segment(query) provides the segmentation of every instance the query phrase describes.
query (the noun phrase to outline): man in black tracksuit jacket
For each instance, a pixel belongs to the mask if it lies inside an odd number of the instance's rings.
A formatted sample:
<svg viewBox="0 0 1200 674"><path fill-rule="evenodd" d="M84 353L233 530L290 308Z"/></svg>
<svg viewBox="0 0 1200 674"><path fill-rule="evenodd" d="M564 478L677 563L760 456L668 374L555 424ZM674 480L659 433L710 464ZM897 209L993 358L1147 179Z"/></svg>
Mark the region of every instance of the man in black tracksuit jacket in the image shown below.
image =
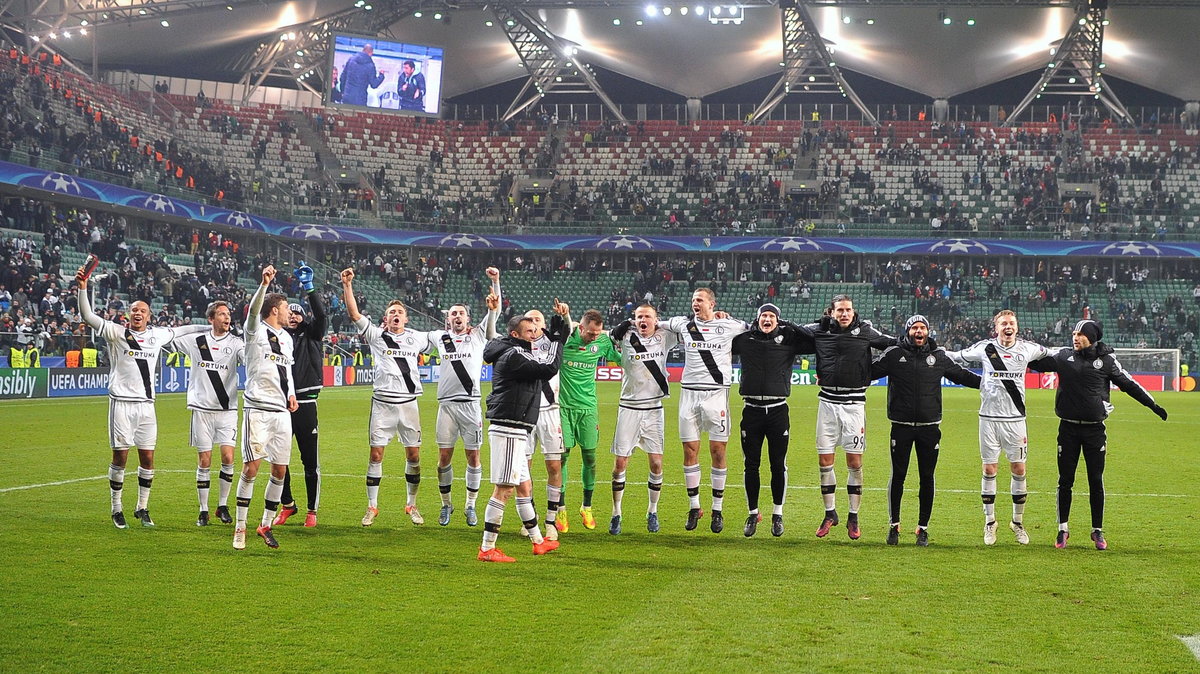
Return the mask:
<svg viewBox="0 0 1200 674"><path fill-rule="evenodd" d="M302 262L295 272L307 298L312 315L311 320L307 319L302 305L294 303L289 305L289 322L286 329L293 339L293 369L298 409L291 413L292 429L304 468L307 503L307 513L304 526L315 527L317 523L317 511L319 506L320 478L317 401L323 384L323 342L328 326L327 314L320 293L313 284L313 270ZM289 469L285 476L279 511L273 525L283 525L298 509L291 490Z"/></svg>
<svg viewBox="0 0 1200 674"><path fill-rule="evenodd" d="M740 392L745 403L740 425L744 464L744 478L749 511L744 530L745 537L754 536L760 517L758 506L760 483L759 469L764 438L767 443L771 474L771 488L773 504L772 534L780 537L783 533L782 511L787 485L786 459L790 427L790 416L787 401L791 388L792 367L797 354L813 352L813 341L810 334L789 323L781 323L779 308L769 303L760 307L754 329L735 337L732 345L733 353L740 356Z"/></svg>
<svg viewBox="0 0 1200 674"><path fill-rule="evenodd" d="M903 489L914 444L916 450L920 480L917 545L928 546L928 528L935 492L935 473L941 436L940 425L942 417L942 377L961 385L978 389L981 381L980 376L955 364L929 335L928 320L919 313L906 320L904 334L895 346L887 349L872 363L871 378L888 377L888 417L891 422L891 457L892 473L888 483L890 523L886 542L891 546L899 543L900 513Z"/></svg>
<svg viewBox="0 0 1200 674"><path fill-rule="evenodd" d="M1168 414L1141 385L1131 378L1118 362L1111 347L1101 342L1103 328L1094 320L1082 320L1073 329L1073 347L1065 347L1051 357L1030 362L1030 367L1038 371L1059 373L1055 401L1055 413L1060 419L1057 439L1059 479L1057 494L1057 507L1059 527L1055 545L1059 548L1066 548L1073 485L1080 455L1085 459L1088 478L1092 523L1091 538L1097 549L1104 550L1108 547L1102 531L1104 502L1103 474L1106 454L1106 428L1104 422L1113 407L1109 402L1111 383L1167 421Z"/></svg>
<svg viewBox="0 0 1200 674"><path fill-rule="evenodd" d="M872 348L882 349L895 344L895 339L878 331L867 321L860 320L851 300L847 295L835 295L821 320L801 328L813 337L819 388L816 433L821 489L825 512L815 535L823 538L839 521L835 505L836 479L834 471L835 450L840 445L845 455L847 470L847 490L850 513L846 524L848 536L853 540L860 537L858 517L863 485L862 456L865 449L865 411L866 393L871 381Z"/></svg>
<svg viewBox="0 0 1200 674"><path fill-rule="evenodd" d="M561 316L554 315L546 333L551 336L555 357L548 363L541 363L533 357L531 343L538 331L533 319L522 316L509 319L507 336L494 339L485 344L483 360L492 364L492 392L487 396L488 441L490 452L490 477L495 489L485 508L483 540L477 559L492 562L511 562L515 560L495 547L507 502L515 488L518 514L532 542L535 556L558 548L558 541L544 540L538 526L538 520L532 499L532 487L526 450L531 432L537 424L543 383L558 372L564 343L570 332Z"/></svg>

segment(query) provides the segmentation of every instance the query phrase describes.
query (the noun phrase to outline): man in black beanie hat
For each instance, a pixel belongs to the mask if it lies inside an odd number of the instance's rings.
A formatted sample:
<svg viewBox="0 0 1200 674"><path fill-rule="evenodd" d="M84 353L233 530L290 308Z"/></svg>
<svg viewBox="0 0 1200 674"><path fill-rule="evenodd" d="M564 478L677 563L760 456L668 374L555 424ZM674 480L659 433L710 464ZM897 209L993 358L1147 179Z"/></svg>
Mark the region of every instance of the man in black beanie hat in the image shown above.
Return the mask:
<svg viewBox="0 0 1200 674"><path fill-rule="evenodd" d="M1106 428L1104 422L1113 408L1109 401L1111 383L1153 411L1164 421L1168 418L1167 411L1155 402L1152 396L1123 369L1110 346L1102 342L1103 332L1100 324L1091 320L1081 320L1073 329L1073 347L1064 347L1052 356L1033 361L1029 366L1038 371L1059 373L1055 400L1055 413L1060 419L1057 439L1059 479L1057 493L1057 507L1059 526L1054 547L1065 548L1069 537L1068 525L1074 480L1081 452L1086 464L1092 520L1091 539L1098 550L1108 549L1103 532L1104 489L1103 476L1106 454Z"/></svg>
<svg viewBox="0 0 1200 674"><path fill-rule="evenodd" d="M980 376L954 363L929 335L928 319L918 314L910 317L905 324L904 334L895 346L888 348L873 361L871 375L875 379L888 376L888 417L891 422L891 475L888 484L890 522L886 541L889 546L899 543L901 498L912 452L915 444L920 479L918 527L916 531L916 543L920 546L928 546L928 528L935 492L934 474L940 449L942 409L942 377L969 388L980 388Z"/></svg>
<svg viewBox="0 0 1200 674"><path fill-rule="evenodd" d="M783 506L787 485L786 455L789 441L790 418L787 400L791 387L792 368L796 354L813 352L814 345L811 335L786 322L781 323L779 308L772 303L761 305L753 330L734 337L733 353L740 356L741 368L740 391L744 404L740 428L744 462L745 485L749 511L744 530L746 538L754 535L761 517L758 508L760 482L759 471L763 441L767 442L770 467L773 510L771 532L776 537L783 535Z"/></svg>

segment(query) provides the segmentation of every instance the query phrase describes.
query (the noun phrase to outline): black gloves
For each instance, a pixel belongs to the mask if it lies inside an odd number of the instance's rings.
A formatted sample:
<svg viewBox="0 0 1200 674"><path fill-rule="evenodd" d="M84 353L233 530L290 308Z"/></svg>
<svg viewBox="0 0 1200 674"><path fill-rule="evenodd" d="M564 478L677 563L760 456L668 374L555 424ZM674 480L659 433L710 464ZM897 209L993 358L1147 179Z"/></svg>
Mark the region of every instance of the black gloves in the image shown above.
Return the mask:
<svg viewBox="0 0 1200 674"><path fill-rule="evenodd" d="M1150 409L1164 421L1168 420L1168 412L1160 405L1156 404Z"/></svg>

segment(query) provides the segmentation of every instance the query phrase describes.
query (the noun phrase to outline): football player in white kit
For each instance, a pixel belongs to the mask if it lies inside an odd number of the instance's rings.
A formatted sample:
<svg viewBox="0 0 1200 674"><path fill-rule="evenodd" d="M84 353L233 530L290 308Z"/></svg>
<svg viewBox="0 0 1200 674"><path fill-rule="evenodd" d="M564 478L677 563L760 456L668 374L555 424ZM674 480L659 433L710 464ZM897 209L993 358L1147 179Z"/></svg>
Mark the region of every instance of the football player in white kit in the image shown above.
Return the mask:
<svg viewBox="0 0 1200 674"><path fill-rule="evenodd" d="M476 501L480 487L482 472L480 453L483 437L480 383L484 347L489 339L497 338L496 326L500 303L499 270L490 266L485 272L491 281L491 292L486 299L488 309L483 325L471 327L469 309L465 304L452 305L446 315L447 329L430 332L430 338L440 352L436 438L439 449L438 481L442 502L438 522L442 526L448 525L453 511L451 496L453 477L452 459L455 443L462 438L467 461L465 517L468 526L477 526Z"/></svg>
<svg viewBox="0 0 1200 674"><path fill-rule="evenodd" d="M995 512L996 478L1000 453L1004 452L1010 465L1013 514L1010 526L1019 544L1029 544L1029 536L1023 525L1023 517L1027 496L1026 460L1028 443L1026 425L1025 390L1025 373L1030 362L1053 355L1055 350L1018 338L1019 329L1017 316L1010 310L1002 310L994 316L995 338L983 340L961 351L946 353L950 358L961 365L982 365L983 372L980 390L979 439L983 468L981 495L985 517L984 540L986 545L995 545L997 527Z"/></svg>
<svg viewBox="0 0 1200 674"><path fill-rule="evenodd" d="M558 540L558 533L569 531L561 494L563 481L562 466L562 457L564 450L559 402L559 375L557 371L552 377L541 384L541 399L537 422L525 447L528 459L531 463L536 445L540 444L546 463L547 476L546 539L553 541ZM569 306L555 298L553 311L561 320L554 319L548 332L544 315L538 310L527 311L524 316L533 320L536 334L531 342L532 357L540 363L545 364L560 361L560 351L552 346L565 340L558 331L570 332Z"/></svg>
<svg viewBox="0 0 1200 674"><path fill-rule="evenodd" d="M423 392L417 361L418 354L431 352L436 346L430 339L431 333L405 329L409 319L404 304L398 300L389 301L384 313L383 327L371 324L370 319L359 313L352 284L355 273L350 267L341 273L344 300L348 315L371 350L374 363L374 384L369 425L370 454L366 480L368 504L361 522L363 526L371 526L378 514L378 493L382 475L382 464L385 448L394 437L405 447L407 500L404 511L417 526L425 521L415 504L420 478L420 462L421 427L417 400Z"/></svg>
<svg viewBox="0 0 1200 674"><path fill-rule="evenodd" d="M710 288L697 288L691 298L692 316L681 316L659 323L659 327L674 333L686 353L678 415L679 433L684 452L683 469L689 501L689 510L685 530L694 530L704 513L700 507L699 490L701 475L698 455L702 433L708 432L711 458L712 508L711 531L719 534L723 529L723 494L727 476L726 448L732 425L728 405L728 393L732 380L732 340L751 328L746 322L732 318L717 318L714 314L716 303L715 295Z"/></svg>
<svg viewBox="0 0 1200 674"><path fill-rule="evenodd" d="M189 437L198 454L198 467L196 473L197 492L200 510L196 526L209 525L209 501L212 449L215 444L220 450L219 492L217 518L225 524L233 522L227 504L234 476L233 456L238 420L238 363L245 363L245 342L230 331L231 315L228 303L218 300L210 304L206 312L211 329L198 335L176 338L173 348L189 357L191 365L187 394L187 408L192 412Z"/></svg>
<svg viewBox="0 0 1200 674"><path fill-rule="evenodd" d="M261 523L255 531L271 549L280 547L271 530L283 490L283 483L291 453L291 415L298 407L294 386L292 337L286 330L289 312L287 296L266 292L276 274L275 268L269 265L263 269L261 283L250 303L244 329L245 338L246 382L243 394L242 435L243 469L238 481L233 548L244 550L248 509L253 495L254 484L262 459L270 463L270 479L264 495L265 501Z"/></svg>
<svg viewBox="0 0 1200 674"><path fill-rule="evenodd" d="M627 321L614 328L610 336L621 352L622 380L616 426L611 450L615 457L612 477L613 511L609 532L615 536L621 533L622 510L621 506L626 480L627 463L635 448L641 448L649 461L647 529L651 534L660 530L657 510L663 479L663 456L665 429L665 414L663 402L669 395L667 372L667 353L679 342L676 334L658 327L658 315L653 305L645 303L636 308L632 322Z"/></svg>
<svg viewBox="0 0 1200 674"><path fill-rule="evenodd" d="M156 374L161 351L176 338L205 331L209 326L197 325L176 328L150 327L151 312L148 303L134 301L130 307L127 326L103 319L92 311L87 290L89 274L82 266L75 275L78 286L78 305L82 320L106 340L110 365L109 384L109 416L108 423L112 460L108 470L112 522L119 530L127 527L123 512L122 497L125 469L130 448L136 447L138 451L138 498L134 516L146 527L155 526L147 507L154 474L154 454L157 438L157 423L155 409Z"/></svg>

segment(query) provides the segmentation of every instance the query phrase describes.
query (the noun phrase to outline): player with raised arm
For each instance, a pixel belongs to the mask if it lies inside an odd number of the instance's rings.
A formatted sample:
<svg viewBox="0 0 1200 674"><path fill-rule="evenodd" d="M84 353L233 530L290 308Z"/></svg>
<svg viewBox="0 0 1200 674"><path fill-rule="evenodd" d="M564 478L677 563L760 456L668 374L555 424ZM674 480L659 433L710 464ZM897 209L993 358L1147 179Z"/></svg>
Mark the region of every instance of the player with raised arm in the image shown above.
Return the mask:
<svg viewBox="0 0 1200 674"><path fill-rule="evenodd" d="M558 548L558 540L543 539L532 498L532 484L528 470L528 452L524 446L529 443L540 412L541 385L558 371L558 353L566 336L565 326L560 326L552 332L559 340L550 345L550 357L547 362L541 362L532 355L532 341L540 331L531 317L513 317L508 323L506 336L489 341L484 352L485 361L493 363L493 388L487 399L488 439L490 450L490 478L495 488L485 510L483 537L477 560L489 562L514 562L514 558L504 554L496 545L507 501L515 490L517 512L523 523L523 531L531 538L533 554L541 555Z"/></svg>
<svg viewBox="0 0 1200 674"><path fill-rule="evenodd" d="M406 329L409 317L402 301L392 300L385 309L383 327L371 324L370 319L359 312L353 289L354 270L348 267L341 274L344 300L348 315L371 350L374 363L374 383L369 424L370 455L366 479L368 504L361 523L365 527L373 524L378 514L378 493L381 480L384 450L392 439L398 437L405 449L406 459L405 473L407 492L406 512L414 524L420 525L425 522L415 503L420 480L420 463L421 425L417 400L423 392L417 361L418 354L431 352L437 346L430 340L430 333Z"/></svg>
<svg viewBox="0 0 1200 674"><path fill-rule="evenodd" d="M698 457L702 433L708 432L711 459L712 513L710 528L714 534L723 531L723 498L727 475L726 450L731 428L728 393L732 380L732 340L751 328L741 320L715 317L716 297L710 288L697 288L691 298L692 316L681 316L659 323L659 327L673 332L684 349L685 361L678 415L679 433L683 448L683 470L690 508L684 529L694 530L703 514L699 497L701 470Z"/></svg>
<svg viewBox="0 0 1200 674"><path fill-rule="evenodd" d="M622 500L625 488L627 463L635 448L641 448L649 462L647 528L650 533L657 533L660 528L657 511L663 480L663 457L665 430L665 414L663 402L670 395L666 366L668 352L679 342L675 333L658 327L658 316L654 305L646 303L636 307L632 321L627 320L615 327L609 337L619 345L623 372L616 426L611 450L615 457L612 478L613 512L608 533L615 535L621 534Z"/></svg>
<svg viewBox="0 0 1200 674"><path fill-rule="evenodd" d="M866 447L866 394L871 381L872 348L881 349L894 345L896 340L876 330L869 321L861 320L854 308L851 297L835 294L820 321L801 327L813 336L819 387L816 435L821 490L825 511L815 535L823 538L839 521L836 509L836 476L834 470L836 448L840 446L844 452L847 471L848 516L846 525L848 537L856 541L861 534L858 516L861 502L863 481L862 456Z"/></svg>
<svg viewBox="0 0 1200 674"><path fill-rule="evenodd" d="M147 302L135 301L130 305L127 327L102 318L93 312L87 292L88 280L92 270L85 265L74 275L78 285L78 307L83 321L106 340L110 366L108 427L112 458L108 471L112 522L119 529L126 529L122 500L125 469L130 448L138 450L138 498L134 516L146 527L154 527L148 507L154 473L154 452L157 440L157 421L155 409L156 373L162 350L175 339L208 330L208 325L198 325L168 328L150 326L151 312Z"/></svg>
<svg viewBox="0 0 1200 674"><path fill-rule="evenodd" d="M200 510L196 526L209 525L209 501L212 449L215 444L220 450L219 495L216 517L223 523L233 523L227 504L233 481L234 469L233 457L238 421L238 363L245 363L245 342L230 331L231 314L228 302L216 301L209 305L206 313L211 329L199 334L176 338L173 348L190 358L191 369L187 392L187 408L191 411L190 440L198 453L196 484Z"/></svg>
<svg viewBox="0 0 1200 674"><path fill-rule="evenodd" d="M290 304L286 328L293 339L295 385L299 407L292 415L292 430L304 469L307 509L304 527L316 527L320 499L319 424L317 402L323 386L324 340L328 324L328 318L321 293L314 285L314 270L302 261L294 271L296 280L300 283L309 304L311 318L306 315L303 305L296 303ZM281 506L274 525L282 525L299 510L291 491L290 468L285 475Z"/></svg>
<svg viewBox="0 0 1200 674"><path fill-rule="evenodd" d="M471 327L469 308L466 304L453 304L447 313L445 330L430 332L430 338L440 351L436 432L439 455L437 474L442 503L438 521L441 526L448 526L453 510L451 496L453 477L452 457L456 442L462 438L467 461L465 516L468 527L477 525L476 502L480 486L482 472L480 453L483 437L480 382L484 348L488 340L497 337L496 326L500 303L499 270L490 266L485 272L491 281L491 291L486 298L488 309L483 325Z"/></svg>
<svg viewBox="0 0 1200 674"><path fill-rule="evenodd" d="M982 383L980 388L979 441L983 470L981 495L985 517L984 544L993 546L996 541L995 497L998 462L1001 451L1005 453L1010 466L1013 513L1010 525L1018 544L1027 545L1030 538L1022 523L1028 494L1026 466L1028 446L1024 383L1026 370L1030 362L1053 355L1053 350L1017 337L1019 327L1016 313L1006 309L997 313L993 320L996 337L983 340L961 351L946 353L961 366L982 365Z"/></svg>
<svg viewBox="0 0 1200 674"><path fill-rule="evenodd" d="M541 446L547 469L547 539L557 540L559 532L566 532L568 528L562 494L563 486L562 460L564 450L559 401L559 372L557 371L540 384L540 400L538 417L532 429L530 439L525 448L531 462L537 445ZM531 319L535 328L531 342L532 356L544 365L561 360L561 349L554 348L554 344L560 344L567 338L570 323L569 306L554 299L554 315L548 330L543 313L537 310L526 311L525 317Z"/></svg>
<svg viewBox="0 0 1200 674"><path fill-rule="evenodd" d="M294 386L292 337L286 330L288 315L288 303L285 295L267 292L276 275L275 267L268 265L263 270L260 284L250 303L244 328L245 339L246 383L243 395L242 430L242 449L243 467L237 489L236 518L233 545L235 549L244 549L248 511L261 461L265 458L270 465L270 479L264 495L265 501L261 523L255 531L271 549L280 547L271 530L283 489L283 480L291 455L291 415L298 407Z"/></svg>
<svg viewBox="0 0 1200 674"><path fill-rule="evenodd" d="M579 323L571 325L571 333L564 347L560 371L561 383L561 412L564 452L562 460L563 474L562 491L566 491L567 464L570 451L577 445L581 448L581 467L583 495L579 511L585 528L595 529L595 519L592 510L592 498L595 486L595 471L596 451L599 441L599 404L596 394L596 367L601 362L619 361L620 357L609 335L604 332L604 318L598 310L588 310L583 314Z"/></svg>

